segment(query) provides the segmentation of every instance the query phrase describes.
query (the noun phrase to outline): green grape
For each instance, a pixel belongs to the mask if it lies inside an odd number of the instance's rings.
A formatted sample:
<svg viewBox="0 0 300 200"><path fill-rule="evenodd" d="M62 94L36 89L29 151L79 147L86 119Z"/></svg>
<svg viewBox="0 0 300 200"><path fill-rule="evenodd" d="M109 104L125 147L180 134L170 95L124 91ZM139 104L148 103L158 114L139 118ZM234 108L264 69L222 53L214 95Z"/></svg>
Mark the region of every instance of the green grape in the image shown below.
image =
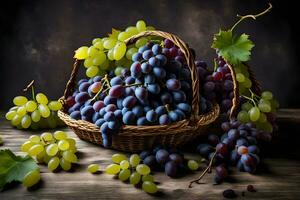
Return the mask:
<svg viewBox="0 0 300 200"><path fill-rule="evenodd" d="M100 50L103 50L104 49L103 44L103 42L101 40L92 45L94 46L94 47Z"/></svg>
<svg viewBox="0 0 300 200"><path fill-rule="evenodd" d="M42 133L40 137L41 137L41 139L47 142L52 141L54 139L52 134L48 132L44 132L46 133Z"/></svg>
<svg viewBox="0 0 300 200"><path fill-rule="evenodd" d="M117 41L116 39L110 38L108 39L106 39L103 43L103 47L106 49L111 49L116 45Z"/></svg>
<svg viewBox="0 0 300 200"><path fill-rule="evenodd" d="M129 167L129 162L126 160L122 160L120 163L121 170L122 169L128 169Z"/></svg>
<svg viewBox="0 0 300 200"><path fill-rule="evenodd" d="M237 73L236 76L236 80L241 83L245 81L245 76L241 73Z"/></svg>
<svg viewBox="0 0 300 200"><path fill-rule="evenodd" d="M46 118L49 117L51 113L50 114L50 110L47 105L41 104L38 106L38 109L42 117Z"/></svg>
<svg viewBox="0 0 300 200"><path fill-rule="evenodd" d="M56 155L59 149L58 150L58 145L54 143L52 144L50 144L46 147L46 151L47 155L52 156Z"/></svg>
<svg viewBox="0 0 300 200"><path fill-rule="evenodd" d="M114 72L116 76L120 76L122 71L124 68L122 67L117 67L114 71Z"/></svg>
<svg viewBox="0 0 300 200"><path fill-rule="evenodd" d="M143 182L147 181L154 182L154 176L149 174L145 175L143 175L142 178L142 182Z"/></svg>
<svg viewBox="0 0 300 200"><path fill-rule="evenodd" d="M40 140L40 136L36 135L32 135L29 137L29 141L36 143L40 143L41 139Z"/></svg>
<svg viewBox="0 0 300 200"><path fill-rule="evenodd" d="M27 111L30 112L32 112L36 110L37 108L37 103L34 101L29 101L25 104L27 105L25 106Z"/></svg>
<svg viewBox="0 0 300 200"><path fill-rule="evenodd" d="M260 118L259 116L258 122L263 123L267 122L267 118L265 114L264 113L260 113Z"/></svg>
<svg viewBox="0 0 300 200"><path fill-rule="evenodd" d="M138 29L137 28L133 26L128 26L130 27L127 27L125 31L131 36L138 34Z"/></svg>
<svg viewBox="0 0 300 200"><path fill-rule="evenodd" d="M109 50L107 54L108 59L110 60L114 60L114 49L113 48Z"/></svg>
<svg viewBox="0 0 300 200"><path fill-rule="evenodd" d="M247 102L243 104L242 105L242 110L247 111L248 111L253 107L251 103Z"/></svg>
<svg viewBox="0 0 300 200"><path fill-rule="evenodd" d="M21 117L22 117L27 113L26 108L25 106L20 106L17 111L17 114Z"/></svg>
<svg viewBox="0 0 300 200"><path fill-rule="evenodd" d="M67 150L68 151L64 151L62 154L62 157L67 161L73 163L77 163L78 161L78 159L76 155L71 151Z"/></svg>
<svg viewBox="0 0 300 200"><path fill-rule="evenodd" d="M131 36L128 32L120 32L118 36L118 40L123 42Z"/></svg>
<svg viewBox="0 0 300 200"><path fill-rule="evenodd" d="M92 46L91 45L88 49L88 56L91 57L96 57L94 56L98 53L98 49L96 47Z"/></svg>
<svg viewBox="0 0 300 200"><path fill-rule="evenodd" d="M17 112L13 110L8 112L7 112L5 116L6 119L8 120L12 120L17 113Z"/></svg>
<svg viewBox="0 0 300 200"><path fill-rule="evenodd" d="M189 160L187 164L189 169L193 171L197 170L199 168L199 164L194 160Z"/></svg>
<svg viewBox="0 0 300 200"><path fill-rule="evenodd" d="M124 42L119 42L115 45L114 49L113 54L115 60L119 60L124 57L124 56L126 52L126 46Z"/></svg>
<svg viewBox="0 0 300 200"><path fill-rule="evenodd" d="M76 141L75 140L71 138L67 138L66 140L68 141L69 145L69 150L73 152L74 153L78 152L77 151L76 146Z"/></svg>
<svg viewBox="0 0 300 200"><path fill-rule="evenodd" d="M130 157L129 161L131 166L134 167L135 167L140 163L140 159L139 155L135 154L132 154Z"/></svg>
<svg viewBox="0 0 300 200"><path fill-rule="evenodd" d="M58 143L58 148L63 151L68 150L70 145L69 145L68 141L64 140L60 140Z"/></svg>
<svg viewBox="0 0 300 200"><path fill-rule="evenodd" d="M48 99L45 94L41 93L38 93L36 96L36 101L41 104L47 105L48 103Z"/></svg>
<svg viewBox="0 0 300 200"><path fill-rule="evenodd" d="M33 130L38 130L40 128L38 123L32 121L30 128Z"/></svg>
<svg viewBox="0 0 300 200"><path fill-rule="evenodd" d="M148 26L147 25L146 30L152 31L156 29L152 26Z"/></svg>
<svg viewBox="0 0 300 200"><path fill-rule="evenodd" d="M251 108L248 112L249 114L250 120L254 122L258 120L260 116L260 112L259 108L255 106L256 107Z"/></svg>
<svg viewBox="0 0 300 200"><path fill-rule="evenodd" d="M39 182L41 177L40 174L40 173L39 169L35 169L37 170L33 170L29 172L25 175L23 180L22 182L23 186L27 187L27 188L31 187Z"/></svg>
<svg viewBox="0 0 300 200"><path fill-rule="evenodd" d="M144 181L146 182L143 182L142 187L142 189L146 192L151 194L156 193L158 189L156 185L152 182L148 181Z"/></svg>
<svg viewBox="0 0 300 200"><path fill-rule="evenodd" d="M137 28L139 32L145 31L146 29L146 24L143 20L139 20L136 24L136 28Z"/></svg>
<svg viewBox="0 0 300 200"><path fill-rule="evenodd" d="M103 64L98 67L103 70L107 70L109 68L110 64L109 58L108 60L107 58Z"/></svg>
<svg viewBox="0 0 300 200"><path fill-rule="evenodd" d="M239 121L243 123L245 123L249 122L250 118L249 120L249 115L247 111L243 110L241 110L238 114L237 118L238 120Z"/></svg>
<svg viewBox="0 0 300 200"><path fill-rule="evenodd" d="M139 174L144 175L145 175L149 174L151 170L150 169L147 165L143 164L139 164L138 166L137 164L136 170Z"/></svg>
<svg viewBox="0 0 300 200"><path fill-rule="evenodd" d="M35 156L42 152L43 150L44 152L44 146L40 144L36 144L34 145L28 150L28 154L31 156Z"/></svg>
<svg viewBox="0 0 300 200"><path fill-rule="evenodd" d="M71 163L66 160L63 158L61 158L60 161L60 165L64 171L67 171L71 169Z"/></svg>
<svg viewBox="0 0 300 200"><path fill-rule="evenodd" d="M107 166L105 171L106 171L107 174L114 175L118 173L119 173L120 169L120 166L117 164L111 164Z"/></svg>
<svg viewBox="0 0 300 200"><path fill-rule="evenodd" d="M87 46L83 46L79 48L75 51L74 59L75 58L81 60L86 59L88 56L88 48Z"/></svg>
<svg viewBox="0 0 300 200"><path fill-rule="evenodd" d="M99 71L99 68L96 66L93 66L89 67L86 71L86 76L90 78L95 77Z"/></svg>
<svg viewBox="0 0 300 200"><path fill-rule="evenodd" d="M41 118L41 115L39 110L35 110L35 111L31 113L31 117L33 122L39 122Z"/></svg>
<svg viewBox="0 0 300 200"><path fill-rule="evenodd" d="M18 111L16 110L20 107L18 106L14 106L10 108L9 111Z"/></svg>
<svg viewBox="0 0 300 200"><path fill-rule="evenodd" d="M97 164L90 164L87 169L88 172L92 173L92 174L97 172L99 170L100 166Z"/></svg>
<svg viewBox="0 0 300 200"><path fill-rule="evenodd" d="M52 157L51 157L46 154L45 155L43 159L44 163L47 164L48 164L48 163Z"/></svg>
<svg viewBox="0 0 300 200"><path fill-rule="evenodd" d="M51 101L48 105L49 109L53 111L57 111L61 109L62 108L62 104L58 101Z"/></svg>
<svg viewBox="0 0 300 200"><path fill-rule="evenodd" d="M146 37L142 37L135 42L135 47L138 48L139 48L147 44L148 40Z"/></svg>
<svg viewBox="0 0 300 200"><path fill-rule="evenodd" d="M244 80L243 84L245 87L246 88L251 88L252 87L252 83L250 79L249 78L245 78L245 82Z"/></svg>
<svg viewBox="0 0 300 200"><path fill-rule="evenodd" d="M21 146L21 151L24 152L28 152L30 148L34 145L35 145L35 143L31 141L28 141L24 142Z"/></svg>
<svg viewBox="0 0 300 200"><path fill-rule="evenodd" d="M126 160L127 160L127 156L123 154L113 154L112 157L112 162L119 164L121 161Z"/></svg>
<svg viewBox="0 0 300 200"><path fill-rule="evenodd" d="M30 116L26 114L27 115L24 115L21 121L21 124L24 129L26 129L30 127L31 123L31 117Z"/></svg>
<svg viewBox="0 0 300 200"><path fill-rule="evenodd" d="M36 154L36 159L38 162L39 163L43 163L44 161L44 157L46 153L44 152L46 151L44 151L40 152L37 156Z"/></svg>
<svg viewBox="0 0 300 200"><path fill-rule="evenodd" d="M267 113L271 111L271 107L270 104L264 103L259 103L258 106L259 109L263 112Z"/></svg>
<svg viewBox="0 0 300 200"><path fill-rule="evenodd" d="M22 117L17 114L16 114L11 121L12 125L15 126L19 125L21 123Z"/></svg>
<svg viewBox="0 0 300 200"><path fill-rule="evenodd" d="M141 175L139 173L135 172L133 172L130 176L130 184L131 184L135 185L139 183L141 179Z"/></svg>
<svg viewBox="0 0 300 200"><path fill-rule="evenodd" d="M92 43L93 45L98 42L101 41L101 38L94 38L92 41Z"/></svg>
<svg viewBox="0 0 300 200"><path fill-rule="evenodd" d="M57 157L52 157L48 162L48 167L49 171L54 171L58 167L60 163L60 159Z"/></svg>
<svg viewBox="0 0 300 200"><path fill-rule="evenodd" d="M132 55L138 51L137 48L133 47L131 48L129 48L126 53L126 57L128 60L132 60Z"/></svg>
<svg viewBox="0 0 300 200"><path fill-rule="evenodd" d="M67 134L65 132L61 131L55 131L53 135L54 135L54 138L58 140L62 140L67 139Z"/></svg>
<svg viewBox="0 0 300 200"><path fill-rule="evenodd" d="M93 66L93 58L89 57L85 59L84 62L84 67L88 68L92 66Z"/></svg>
<svg viewBox="0 0 300 200"><path fill-rule="evenodd" d="M98 66L104 63L106 59L106 55L103 51L99 51L96 55L97 56L93 57L93 65Z"/></svg>
<svg viewBox="0 0 300 200"><path fill-rule="evenodd" d="M123 171L122 169L118 175L118 177L121 181L125 181L128 180L131 174L130 170L128 169L123 169Z"/></svg>
<svg viewBox="0 0 300 200"><path fill-rule="evenodd" d="M27 103L28 99L26 97L22 96L16 96L13 100L14 105L19 106L21 106Z"/></svg>
<svg viewBox="0 0 300 200"><path fill-rule="evenodd" d="M266 100L270 100L273 99L273 95L272 92L268 91L264 91L263 93L262 91L261 97Z"/></svg>

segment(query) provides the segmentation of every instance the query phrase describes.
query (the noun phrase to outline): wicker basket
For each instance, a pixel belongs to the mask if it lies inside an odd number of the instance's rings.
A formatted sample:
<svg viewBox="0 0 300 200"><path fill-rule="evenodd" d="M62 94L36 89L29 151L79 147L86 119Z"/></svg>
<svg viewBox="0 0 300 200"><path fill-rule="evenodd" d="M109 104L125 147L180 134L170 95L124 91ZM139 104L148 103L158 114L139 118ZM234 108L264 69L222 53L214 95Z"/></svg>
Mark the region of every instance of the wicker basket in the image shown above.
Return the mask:
<svg viewBox="0 0 300 200"><path fill-rule="evenodd" d="M197 74L197 70L194 63L194 59L187 45L178 37L172 34L160 31L145 31L126 40L126 44L129 45L136 41L138 38L146 36L156 36L171 40L178 48L180 48L184 55L191 73L192 87L192 103L191 101L192 112L190 118L168 125L142 126L123 126L119 134L113 137L112 144L112 148L118 150L132 152L136 152L151 148L155 145L163 145L176 147L184 144L198 136L206 133L206 130L211 123L216 120L219 115L219 105L214 105L211 111L204 115L199 115L199 82ZM65 109L58 112L58 116L77 134L80 139L97 144L102 145L102 140L99 128L94 124L86 121L73 119L67 114ZM77 59L75 61L70 79L67 84L62 101L65 108L64 98L65 99L72 94L76 85L76 77L80 63Z"/></svg>

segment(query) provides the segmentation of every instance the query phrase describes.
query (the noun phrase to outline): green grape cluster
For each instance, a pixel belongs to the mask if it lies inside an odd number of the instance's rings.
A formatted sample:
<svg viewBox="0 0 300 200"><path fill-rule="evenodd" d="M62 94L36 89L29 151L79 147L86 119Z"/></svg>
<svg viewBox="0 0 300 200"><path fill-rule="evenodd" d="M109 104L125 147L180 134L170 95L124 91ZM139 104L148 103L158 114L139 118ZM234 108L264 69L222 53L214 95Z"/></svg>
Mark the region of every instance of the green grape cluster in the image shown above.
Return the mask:
<svg viewBox="0 0 300 200"><path fill-rule="evenodd" d="M108 34L108 37L100 38L96 38L92 40L92 46L83 46L77 49L75 52L74 58L80 60L84 60L83 64L86 69L86 76L91 78L98 75L102 76L108 73L108 71L113 70L117 76L121 73L122 69L130 67L132 63L131 58L134 53L136 53L138 48L145 45L149 41L149 37L143 37L137 40L134 44L127 47L124 41L132 36L144 31L149 30L154 30L153 26L146 26L146 24L143 20L139 20L136 24L136 26L128 26L125 30L121 31L113 29L111 34Z"/></svg>
<svg viewBox="0 0 300 200"><path fill-rule="evenodd" d="M278 102L273 98L273 94L269 91L266 91L262 92L261 97L253 93L252 92L251 97L244 96L247 100L246 102L241 105L241 109L237 116L237 118L240 122L244 123L251 122L255 123L256 127L261 130L268 132L273 132L273 126L269 120L268 119L268 115L274 115L279 106Z"/></svg>
<svg viewBox="0 0 300 200"><path fill-rule="evenodd" d="M128 181L130 184L135 185L141 184L144 191L151 194L156 193L158 189L155 183L154 182L154 178L152 174L151 176L151 171L150 167L145 164L141 164L141 160L140 156L136 154L132 154L128 159L126 155L122 154L115 154L112 156L112 160L113 164L108 165L105 170L106 174L114 175L118 176L119 180L124 181Z"/></svg>
<svg viewBox="0 0 300 200"><path fill-rule="evenodd" d="M40 129L51 128L55 128L59 126L63 126L64 124L57 115L57 111L62 108L62 104L58 101L49 101L46 95L42 93L38 93L34 98L29 100L26 96L17 96L12 100L15 106L9 109L5 116L7 120L11 121L11 124L19 129L28 129L30 128L34 130Z"/></svg>
<svg viewBox="0 0 300 200"><path fill-rule="evenodd" d="M71 169L73 163L77 163L78 159L75 153L77 152L76 143L74 139L68 137L66 133L62 131L57 131L52 134L49 132L42 133L40 136L36 135L29 136L29 140L22 144L21 149L22 152L25 152L36 159L39 163L43 163L47 164L49 171L54 171L60 166L63 170L67 171Z"/></svg>

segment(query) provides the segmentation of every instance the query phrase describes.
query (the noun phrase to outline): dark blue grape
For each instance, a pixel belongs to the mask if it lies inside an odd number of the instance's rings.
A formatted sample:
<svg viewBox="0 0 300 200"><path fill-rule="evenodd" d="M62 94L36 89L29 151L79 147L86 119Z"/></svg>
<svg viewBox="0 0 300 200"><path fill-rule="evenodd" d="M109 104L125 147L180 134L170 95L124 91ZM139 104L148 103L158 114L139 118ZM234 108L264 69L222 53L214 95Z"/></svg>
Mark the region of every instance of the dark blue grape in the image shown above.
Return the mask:
<svg viewBox="0 0 300 200"><path fill-rule="evenodd" d="M173 91L172 94L173 98L175 102L175 103L179 103L187 101L186 100L186 96L184 92L180 90L176 91Z"/></svg>
<svg viewBox="0 0 300 200"><path fill-rule="evenodd" d="M165 56L161 54L155 56L159 61L159 66L161 66L161 67L166 65L167 61L167 60L166 56Z"/></svg>
<svg viewBox="0 0 300 200"><path fill-rule="evenodd" d="M228 138L232 140L237 140L239 137L239 133L237 129L232 129L228 131Z"/></svg>
<svg viewBox="0 0 300 200"><path fill-rule="evenodd" d="M127 108L130 108L134 107L137 101L137 99L133 96L127 96L123 101L122 105Z"/></svg>
<svg viewBox="0 0 300 200"><path fill-rule="evenodd" d="M180 103L177 105L177 109L178 108L184 112L186 113L190 113L191 111L191 106L187 103Z"/></svg>
<svg viewBox="0 0 300 200"><path fill-rule="evenodd" d="M158 44L156 44L152 46L152 52L155 54L153 55L157 55L161 53L162 51L162 47Z"/></svg>
<svg viewBox="0 0 300 200"><path fill-rule="evenodd" d="M148 155L143 161L143 163L150 167L152 170L156 167L157 164L155 156L151 155Z"/></svg>
<svg viewBox="0 0 300 200"><path fill-rule="evenodd" d="M83 82L83 83L79 85L79 92L87 92L87 91L91 84L88 82Z"/></svg>
<svg viewBox="0 0 300 200"><path fill-rule="evenodd" d="M146 74L150 73L152 70L152 66L148 63L142 63L141 66L142 72Z"/></svg>
<svg viewBox="0 0 300 200"><path fill-rule="evenodd" d="M143 58L141 53L138 52L132 55L132 61L135 62L142 61Z"/></svg>
<svg viewBox="0 0 300 200"><path fill-rule="evenodd" d="M115 110L114 113L115 117L116 115L116 118L121 119L123 115L122 116L122 111L118 109L119 110Z"/></svg>
<svg viewBox="0 0 300 200"><path fill-rule="evenodd" d="M143 115L144 111L142 106L138 105L132 108L132 111L138 119L140 117Z"/></svg>
<svg viewBox="0 0 300 200"><path fill-rule="evenodd" d="M96 111L93 115L92 120L94 124L100 117L101 117L99 113L97 112Z"/></svg>
<svg viewBox="0 0 300 200"><path fill-rule="evenodd" d="M105 97L104 100L103 99L105 105L114 104L116 104L117 100L117 99L112 97L108 95L108 96Z"/></svg>
<svg viewBox="0 0 300 200"><path fill-rule="evenodd" d="M85 106L81 111L81 115L87 117L85 118L91 119L93 115L95 112L92 106Z"/></svg>
<svg viewBox="0 0 300 200"><path fill-rule="evenodd" d="M120 85L122 85L124 83L122 79L120 77L116 76L117 77L112 78L110 81L111 86Z"/></svg>
<svg viewBox="0 0 300 200"><path fill-rule="evenodd" d="M150 122L155 122L157 119L157 113L153 110L149 110L146 114L146 119Z"/></svg>
<svg viewBox="0 0 300 200"><path fill-rule="evenodd" d="M162 102L164 105L167 104L171 104L173 100L172 95L170 93L166 92L165 92L160 96L162 97L160 97Z"/></svg>
<svg viewBox="0 0 300 200"><path fill-rule="evenodd" d="M156 153L156 155L155 155L157 163L161 164L165 164L168 160L169 162L169 155L168 151L167 151L164 149L159 149Z"/></svg>
<svg viewBox="0 0 300 200"><path fill-rule="evenodd" d="M160 116L159 119L159 124L162 125L167 125L171 123L171 121L168 115L166 114L164 114Z"/></svg>
<svg viewBox="0 0 300 200"><path fill-rule="evenodd" d="M155 84L149 84L146 86L148 91L153 94L159 94L160 92L160 86L158 84L154 83Z"/></svg>
<svg viewBox="0 0 300 200"><path fill-rule="evenodd" d="M155 77L151 74L147 74L146 76L145 74L144 81L146 84L151 84L155 83Z"/></svg>
<svg viewBox="0 0 300 200"><path fill-rule="evenodd" d="M104 117L103 117L105 121L109 122L110 121L115 121L116 119L116 118L113 112L108 112L106 113L105 113Z"/></svg>
<svg viewBox="0 0 300 200"><path fill-rule="evenodd" d="M127 78L126 76L125 82L127 85L135 83L135 78L130 76L128 76Z"/></svg>
<svg viewBox="0 0 300 200"><path fill-rule="evenodd" d="M105 107L105 111L108 112L110 111L113 112L117 109L116 105L112 104L110 104Z"/></svg>
<svg viewBox="0 0 300 200"><path fill-rule="evenodd" d="M153 56L153 52L150 50L145 50L142 54L142 56L144 60L148 60Z"/></svg>
<svg viewBox="0 0 300 200"><path fill-rule="evenodd" d="M127 111L123 116L123 117L122 119L124 124L129 125L134 125L135 123L135 116L133 112L131 111Z"/></svg>
<svg viewBox="0 0 300 200"><path fill-rule="evenodd" d="M120 124L117 120L115 121L109 121L108 123L108 127L113 130L118 130L120 128Z"/></svg>
<svg viewBox="0 0 300 200"><path fill-rule="evenodd" d="M101 125L106 121L102 118L98 119L95 123L100 129Z"/></svg>
<svg viewBox="0 0 300 200"><path fill-rule="evenodd" d="M155 76L156 77L159 79L164 79L166 77L166 73L165 69L158 67L154 67L153 69L153 73Z"/></svg>
<svg viewBox="0 0 300 200"><path fill-rule="evenodd" d="M137 88L136 88L135 92L135 96L138 97L136 98L142 101L145 101L148 97L148 93L147 89L146 89L143 87L139 87Z"/></svg>
<svg viewBox="0 0 300 200"><path fill-rule="evenodd" d="M180 116L178 115L179 114L173 111L171 111L168 113L169 119L170 117L171 122L175 122L180 120Z"/></svg>
<svg viewBox="0 0 300 200"><path fill-rule="evenodd" d="M144 117L139 117L137 120L137 125L139 126L143 126L148 125L149 122L148 121L146 118L147 117L142 116Z"/></svg>
<svg viewBox="0 0 300 200"><path fill-rule="evenodd" d="M81 119L81 116L80 111L73 111L72 113L71 111L70 117L73 119L77 120Z"/></svg>
<svg viewBox="0 0 300 200"><path fill-rule="evenodd" d="M144 51L149 50L149 47L145 45L145 46L140 47L138 50L138 52L142 54Z"/></svg>
<svg viewBox="0 0 300 200"><path fill-rule="evenodd" d="M75 100L76 102L81 104L87 101L90 97L88 93L86 92L82 92L78 93L75 97Z"/></svg>
<svg viewBox="0 0 300 200"><path fill-rule="evenodd" d="M170 90L175 91L175 90L179 90L181 87L180 81L176 79L168 79L166 83L166 87Z"/></svg>
<svg viewBox="0 0 300 200"><path fill-rule="evenodd" d="M177 175L178 170L178 166L174 161L170 161L166 163L165 166L165 174L168 176L172 177L176 177Z"/></svg>
<svg viewBox="0 0 300 200"><path fill-rule="evenodd" d="M157 107L156 107L155 111L159 116L167 113L167 110L165 106L159 106Z"/></svg>

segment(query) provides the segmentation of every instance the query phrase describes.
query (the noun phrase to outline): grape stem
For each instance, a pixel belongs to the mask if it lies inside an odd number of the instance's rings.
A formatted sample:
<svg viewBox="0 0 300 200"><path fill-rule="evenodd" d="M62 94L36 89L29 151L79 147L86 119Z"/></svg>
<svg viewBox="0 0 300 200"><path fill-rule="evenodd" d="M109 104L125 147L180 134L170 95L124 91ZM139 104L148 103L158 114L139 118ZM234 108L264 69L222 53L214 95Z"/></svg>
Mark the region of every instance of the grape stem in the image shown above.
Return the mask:
<svg viewBox="0 0 300 200"><path fill-rule="evenodd" d="M241 18L234 24L230 30L233 31L234 29L239 23L248 18L253 18L251 19L256 20L256 18L265 14L269 12L270 12L270 11L272 8L273 7L271 3L268 3L269 7L263 11L255 15L243 15L245 16L237 14L237 17Z"/></svg>
<svg viewBox="0 0 300 200"><path fill-rule="evenodd" d="M211 173L213 162L214 159L216 155L217 151L215 151L212 156L208 165L205 169L197 179L191 181L188 187L191 188L192 188L192 184L195 183L200 184L200 182L199 181L204 177L206 173Z"/></svg>
<svg viewBox="0 0 300 200"><path fill-rule="evenodd" d="M214 72L216 72L218 66L217 65L217 59L215 57L214 62Z"/></svg>
<svg viewBox="0 0 300 200"><path fill-rule="evenodd" d="M33 80L26 86L27 87L23 89L24 92L28 91L29 88L31 88L32 95L32 99L35 101L36 101L35 97L35 93L34 84L35 80Z"/></svg>
<svg viewBox="0 0 300 200"><path fill-rule="evenodd" d="M256 108L256 103L253 98L248 97L244 95L240 95L243 97L251 101Z"/></svg>
<svg viewBox="0 0 300 200"><path fill-rule="evenodd" d="M99 90L96 94L91 100L92 101L96 100L96 99L102 91L106 82L106 85L109 81L108 80L108 75L106 74L101 80L102 84Z"/></svg>

